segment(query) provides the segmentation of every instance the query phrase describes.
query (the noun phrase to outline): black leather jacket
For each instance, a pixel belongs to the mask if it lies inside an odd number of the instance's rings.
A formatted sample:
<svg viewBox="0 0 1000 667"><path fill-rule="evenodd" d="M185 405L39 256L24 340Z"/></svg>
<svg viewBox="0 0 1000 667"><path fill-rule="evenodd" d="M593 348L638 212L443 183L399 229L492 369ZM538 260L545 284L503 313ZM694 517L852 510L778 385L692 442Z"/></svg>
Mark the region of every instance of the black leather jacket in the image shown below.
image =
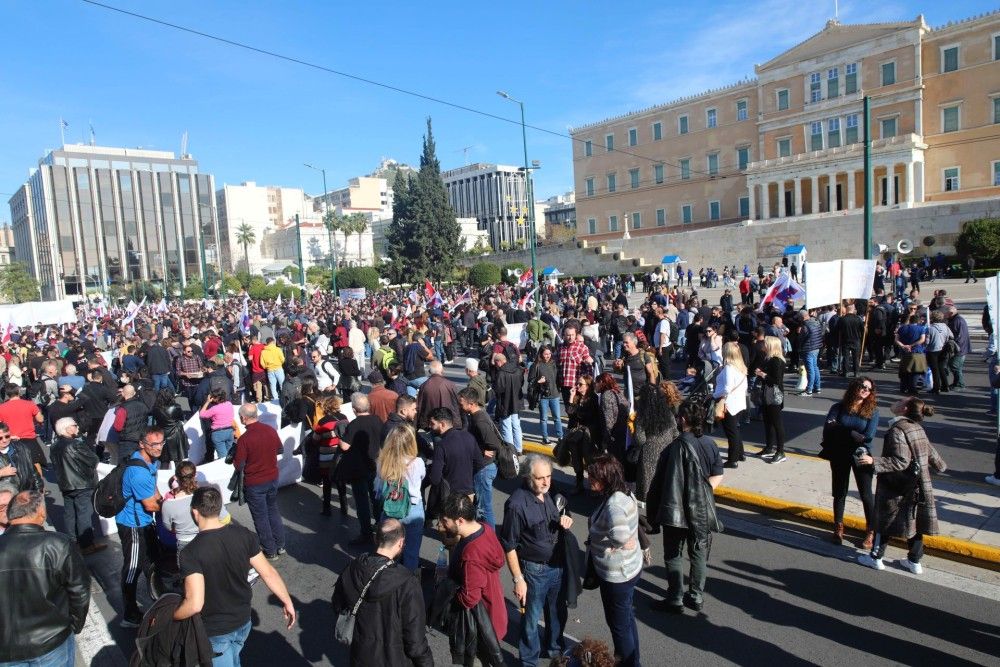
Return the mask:
<svg viewBox="0 0 1000 667"><path fill-rule="evenodd" d="M97 486L97 476L96 467L99 461L96 452L81 438L70 438L63 436L58 436L51 450L51 457L56 470L60 490L67 491L93 489Z"/></svg>
<svg viewBox="0 0 1000 667"><path fill-rule="evenodd" d="M10 441L7 456L17 470L18 476L18 491L35 490L41 491L44 487L44 483L33 464L30 451L24 446L17 442Z"/></svg>
<svg viewBox="0 0 1000 667"><path fill-rule="evenodd" d="M706 479L693 444L694 436L688 432L684 432L662 452L646 498L649 523L670 527L688 529L696 539L702 539L712 532L720 532L723 527L717 516L712 487Z"/></svg>
<svg viewBox="0 0 1000 667"><path fill-rule="evenodd" d="M0 589L6 593L0 597L0 662L25 661L39 657L55 649L65 641L71 632L78 633L83 629L90 600L90 575L80 552L68 536L55 532L45 531L43 527L32 524L10 526L0 538Z"/></svg>
<svg viewBox="0 0 1000 667"><path fill-rule="evenodd" d="M181 407L175 403L171 403L165 406L158 406L153 409L152 414L154 424L162 428L164 432L164 448L160 458L161 466L165 466L169 462L179 462L187 459L189 448L189 441L184 429L185 424Z"/></svg>

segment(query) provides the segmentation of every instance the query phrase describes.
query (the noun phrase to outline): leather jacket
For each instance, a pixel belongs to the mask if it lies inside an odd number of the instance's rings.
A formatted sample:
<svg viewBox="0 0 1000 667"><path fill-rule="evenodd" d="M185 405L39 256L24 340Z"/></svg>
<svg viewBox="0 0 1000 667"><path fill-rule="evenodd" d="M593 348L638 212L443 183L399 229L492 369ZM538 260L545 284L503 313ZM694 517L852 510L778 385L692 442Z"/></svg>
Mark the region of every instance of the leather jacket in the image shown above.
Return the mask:
<svg viewBox="0 0 1000 667"><path fill-rule="evenodd" d="M683 432L661 455L646 498L647 508L647 517L652 524L689 530L696 539L703 539L711 532L720 532L723 527L716 514L713 490L706 478L695 449L695 436L689 432Z"/></svg>
<svg viewBox="0 0 1000 667"><path fill-rule="evenodd" d="M180 462L187 458L190 444L184 429L185 423L181 407L175 403L171 403L165 406L159 406L153 409L152 414L154 423L163 429L164 435L164 448L160 458L161 465L171 462Z"/></svg>
<svg viewBox="0 0 1000 667"><path fill-rule="evenodd" d="M17 469L18 479L18 491L33 490L40 491L44 489L44 483L33 463L31 453L25 446L18 442L8 441L10 442L7 454L11 464Z"/></svg>
<svg viewBox="0 0 1000 667"><path fill-rule="evenodd" d="M65 641L71 632L79 633L84 625L90 601L90 575L80 552L68 536L55 532L45 531L43 527L32 524L12 525L0 538L0 589L8 593L0 597L0 645L0 662L25 661L39 657L55 649Z"/></svg>
<svg viewBox="0 0 1000 667"><path fill-rule="evenodd" d="M96 468L99 461L97 454L82 438L70 438L63 436L58 436L51 450L51 457L56 470L60 490L67 491L90 489L96 488L98 482Z"/></svg>

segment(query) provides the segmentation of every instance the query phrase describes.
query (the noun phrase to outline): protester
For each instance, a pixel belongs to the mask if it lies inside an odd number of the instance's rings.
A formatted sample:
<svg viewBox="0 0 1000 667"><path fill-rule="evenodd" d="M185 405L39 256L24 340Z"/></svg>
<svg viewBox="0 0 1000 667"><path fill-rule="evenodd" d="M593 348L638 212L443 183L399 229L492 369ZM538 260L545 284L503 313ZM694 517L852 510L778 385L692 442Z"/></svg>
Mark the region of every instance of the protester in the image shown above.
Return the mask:
<svg viewBox="0 0 1000 667"><path fill-rule="evenodd" d="M28 490L43 490L44 483L38 466L32 462L32 457L29 449L21 442L12 438L12 433L6 422L0 421L0 489L5 489L15 493Z"/></svg>
<svg viewBox="0 0 1000 667"><path fill-rule="evenodd" d="M622 667L641 667L637 626L633 606L634 589L641 575L643 556L638 537L639 521L637 502L628 490L621 464L613 456L601 455L587 469L591 490L602 498L602 502L589 519L589 556L600 584L600 592L606 621L611 632L616 656L620 657Z"/></svg>
<svg viewBox="0 0 1000 667"><path fill-rule="evenodd" d="M645 500L662 453L679 435L676 413L682 398L676 387L672 382L664 380L656 385L648 385L640 398L635 427L635 433L632 447L627 454L630 461L635 461L637 468L636 475L635 494L638 500Z"/></svg>
<svg viewBox="0 0 1000 667"><path fill-rule="evenodd" d="M233 464L236 469L243 471L246 498L262 551L266 560L273 561L285 552L285 540L284 527L277 504L278 456L282 449L282 443L274 428L259 421L258 407L253 403L245 403L238 409L239 418L244 428L244 432L237 441Z"/></svg>
<svg viewBox="0 0 1000 667"><path fill-rule="evenodd" d="M399 521L405 531L405 541L402 552L403 567L415 572L419 566L425 514L421 491L426 469L423 459L418 456L416 436L411 426L401 425L390 431L378 455L375 488L380 492L384 508L388 495L405 493L393 507L401 504L400 516L388 517ZM390 510L383 508L386 516Z"/></svg>
<svg viewBox="0 0 1000 667"><path fill-rule="evenodd" d="M468 431L475 439L477 444L482 452L484 465L475 473L473 481L479 518L492 527L496 526L493 508L493 484L497 474L497 466L494 459L502 444L501 435L495 425L478 402L478 393L472 387L466 387L458 393L460 408L468 420Z"/></svg>
<svg viewBox="0 0 1000 667"><path fill-rule="evenodd" d="M735 469L745 458L740 423L741 417L747 406L747 370L738 343L729 341L723 348L724 365L716 380L713 398L716 402L716 419L721 418L723 428L728 442L727 457L725 467Z"/></svg>
<svg viewBox="0 0 1000 667"><path fill-rule="evenodd" d="M539 350L528 374L529 401L537 402L541 424L542 444L549 444L548 434L549 428L549 415L551 414L555 428L555 435L557 440L562 440L564 434L560 410L560 397L557 391L557 366L553 359L552 349L544 344Z"/></svg>
<svg viewBox="0 0 1000 667"><path fill-rule="evenodd" d="M191 461L183 461L177 466L174 480L175 486L165 495L161 504L160 521L164 529L174 535L176 542L176 549L179 554L194 538L199 533L199 527L191 512L191 505L194 492L201 486L197 477L197 468ZM230 516L223 503L220 513L219 519L224 522L228 522Z"/></svg>
<svg viewBox="0 0 1000 667"><path fill-rule="evenodd" d="M384 422L388 420L395 407L399 395L395 391L386 388L383 374L378 370L373 370L368 374L367 379L371 385L371 389L368 396L371 412Z"/></svg>
<svg viewBox="0 0 1000 667"><path fill-rule="evenodd" d="M437 408L444 408L450 411L456 424L461 424L461 413L458 403L457 394L458 390L455 384L443 376L444 369L441 361L435 359L428 364L430 374L421 385L417 393L417 423L419 427L425 429L429 428L429 417Z"/></svg>
<svg viewBox="0 0 1000 667"><path fill-rule="evenodd" d="M518 647L520 662L525 667L535 667L540 656L555 657L565 649L564 635L568 615L566 595L564 556L557 548L560 532L572 528L572 518L561 514L550 494L553 468L551 460L536 454L529 454L523 465L523 486L515 490L505 502L503 525L498 536L506 554L506 560L514 583L514 595L524 610ZM539 625L542 620L546 623L544 641Z"/></svg>
<svg viewBox="0 0 1000 667"><path fill-rule="evenodd" d="M564 436L571 455L571 459L576 479L575 487L572 492L574 495L582 493L584 472L596 453L603 451L603 414L599 406L592 375L581 375L577 378L572 399L567 407L568 419L568 434Z"/></svg>
<svg viewBox="0 0 1000 667"><path fill-rule="evenodd" d="M23 398L24 392L23 388L13 383L8 383L4 391L6 399L0 406L0 421L8 426L8 430L14 442L30 454L32 464L35 466L39 479L42 475L42 468L48 464L45 455L38 441L34 424L44 424L44 414L34 402Z"/></svg>
<svg viewBox="0 0 1000 667"><path fill-rule="evenodd" d="M870 453L858 457L858 464L872 467L877 477L875 508L875 536L870 554L863 554L858 557L859 563L877 570L884 569L883 559L889 538L898 537L907 539L908 557L898 561L900 567L918 575L922 573L923 536L938 534L938 522L930 472L941 473L946 470L946 464L929 441L921 424L923 418L934 414L934 410L918 398L910 397L896 402L892 407L894 417L885 436L882 457L874 458Z"/></svg>
<svg viewBox="0 0 1000 667"><path fill-rule="evenodd" d="M965 390L964 366L967 355L972 352L970 335L967 322L954 306L949 306L948 311L948 325L953 334L957 349L955 353L951 358L949 364L949 370L953 377L949 390Z"/></svg>
<svg viewBox="0 0 1000 667"><path fill-rule="evenodd" d="M9 526L0 538L0 590L11 599L11 603L0 605L0 664L8 665L51 666L68 667L76 664L76 649L75 636L83 630L87 617L91 593L91 578L83 558L68 536L45 530L47 515L45 497L40 491L26 491L18 494L9 502L6 513Z"/></svg>
<svg viewBox="0 0 1000 667"><path fill-rule="evenodd" d="M191 513L199 532L179 556L181 574L184 579L184 600L174 611L173 620L181 621L200 613L215 655L212 665L239 665L241 652L251 629L251 612L252 590L247 575L252 567L281 605L286 628L291 629L296 622L297 614L284 582L260 549L257 538L251 531L234 523L223 525L220 516L223 503L220 491L212 486L194 490L191 502Z"/></svg>
<svg viewBox="0 0 1000 667"><path fill-rule="evenodd" d="M199 413L200 418L208 425L210 438L206 440L206 444L210 441L215 451L216 457L222 459L227 456L234 444L234 428L235 414L234 407L227 396L225 389L215 388L209 393Z"/></svg>
<svg viewBox="0 0 1000 667"><path fill-rule="evenodd" d="M457 428L452 414L449 409L442 407L433 411L430 416L431 431L440 438L434 448L433 459L428 477L429 482L436 486L441 484L442 480L446 482L449 494L462 494L472 497L475 491L474 476L485 464L485 458L474 436L468 432Z"/></svg>
<svg viewBox="0 0 1000 667"><path fill-rule="evenodd" d="M372 554L364 554L352 560L340 575L334 588L332 602L335 615L356 609L354 631L350 652L350 664L392 667L399 665L412 665L416 667L434 667L434 658L426 639L424 602L419 583L406 568L397 567L395 562L406 549L406 530L399 520L389 518L382 521L376 531L376 551Z"/></svg>
<svg viewBox="0 0 1000 667"><path fill-rule="evenodd" d="M95 543L92 524L93 518L93 494L98 482L96 469L99 459L94 451L79 434L80 430L78 424L70 417L63 417L55 423L56 439L51 451L53 465L56 471L60 490L64 499L64 521L67 534L74 538L83 555L89 555L104 550L108 545Z"/></svg>
<svg viewBox="0 0 1000 667"><path fill-rule="evenodd" d="M370 545L374 534L372 521L377 517L374 483L383 427L383 423L377 416L370 414L370 406L367 396L361 393L355 393L351 398L351 404L356 418L349 423L340 440L339 447L343 453L334 473L335 481L350 484L360 527L359 535L350 542L351 545Z"/></svg>
<svg viewBox="0 0 1000 667"><path fill-rule="evenodd" d="M763 367L755 371L756 376L763 381L762 394L762 410L765 434L765 447L760 453L760 457L770 463L776 464L787 460L784 452L785 434L782 414L784 405L784 390L783 385L786 366L782 345L778 338L768 335L765 339L766 356Z"/></svg>

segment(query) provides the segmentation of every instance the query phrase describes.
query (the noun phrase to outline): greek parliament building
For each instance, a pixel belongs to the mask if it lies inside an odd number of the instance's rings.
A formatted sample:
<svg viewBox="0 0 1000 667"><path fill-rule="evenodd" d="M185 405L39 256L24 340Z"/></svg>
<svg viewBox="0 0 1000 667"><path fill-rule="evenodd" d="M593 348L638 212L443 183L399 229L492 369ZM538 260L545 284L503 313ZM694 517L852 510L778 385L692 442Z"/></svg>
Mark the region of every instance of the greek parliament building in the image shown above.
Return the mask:
<svg viewBox="0 0 1000 667"><path fill-rule="evenodd" d="M869 96L875 209L916 207L925 202L994 198L1000 195L1000 11L930 29L921 16L910 22L852 25L829 21L823 30L755 69L756 79L572 129L578 237L597 241L721 224L846 211L863 207L863 96Z"/></svg>
<svg viewBox="0 0 1000 667"><path fill-rule="evenodd" d="M218 231L213 176L199 173L197 161L186 154L178 158L171 152L82 145L67 145L46 155L9 201L16 252L39 282L44 301L106 291L111 284L127 284L137 280L180 285L201 280L201 241L204 234L205 260L214 270L219 264Z"/></svg>

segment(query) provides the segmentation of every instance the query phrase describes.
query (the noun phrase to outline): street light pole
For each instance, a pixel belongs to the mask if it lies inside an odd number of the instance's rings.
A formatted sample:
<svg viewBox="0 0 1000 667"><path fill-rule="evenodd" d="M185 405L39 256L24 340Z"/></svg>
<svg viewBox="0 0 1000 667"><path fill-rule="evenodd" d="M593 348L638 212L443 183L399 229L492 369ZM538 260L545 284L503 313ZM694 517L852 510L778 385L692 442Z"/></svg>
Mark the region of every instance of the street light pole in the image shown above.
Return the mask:
<svg viewBox="0 0 1000 667"><path fill-rule="evenodd" d="M525 178L525 194L527 201L528 227L528 243L530 248L531 260L532 280L536 286L541 286L537 270L536 253L536 235L531 183L531 172L528 157L526 134L525 111L523 102L512 97L504 91L497 91L497 94L503 98L518 104L520 109ZM540 317L541 311L541 294L537 294L535 298L536 308L536 316Z"/></svg>
<svg viewBox="0 0 1000 667"><path fill-rule="evenodd" d="M335 248L332 228L327 225L330 262L332 289L335 295L337 291L336 282L336 269ZM303 163L305 167L321 172L323 181L323 205L324 225L326 225L325 215L327 211L326 193L328 193L325 168L319 168L307 163Z"/></svg>
<svg viewBox="0 0 1000 667"><path fill-rule="evenodd" d="M199 240L201 259L201 268L203 283L203 296L207 301L208 295L208 280L207 273L206 248L204 238L204 225L201 225L199 229Z"/></svg>

